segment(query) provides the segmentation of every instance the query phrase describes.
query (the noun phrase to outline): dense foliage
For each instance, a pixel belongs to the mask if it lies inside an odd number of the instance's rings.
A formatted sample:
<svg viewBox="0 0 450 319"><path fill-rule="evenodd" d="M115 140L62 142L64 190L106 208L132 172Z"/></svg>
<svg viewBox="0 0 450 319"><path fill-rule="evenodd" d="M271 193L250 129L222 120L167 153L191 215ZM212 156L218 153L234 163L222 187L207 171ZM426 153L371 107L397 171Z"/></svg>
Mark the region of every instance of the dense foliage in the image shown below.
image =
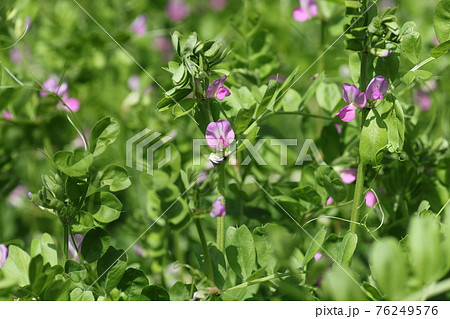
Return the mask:
<svg viewBox="0 0 450 319"><path fill-rule="evenodd" d="M249 0L121 1L17 0L0 2L0 300L441 300L450 299L450 186L448 50L450 46L450 1L294 0L265 1Z"/></svg>

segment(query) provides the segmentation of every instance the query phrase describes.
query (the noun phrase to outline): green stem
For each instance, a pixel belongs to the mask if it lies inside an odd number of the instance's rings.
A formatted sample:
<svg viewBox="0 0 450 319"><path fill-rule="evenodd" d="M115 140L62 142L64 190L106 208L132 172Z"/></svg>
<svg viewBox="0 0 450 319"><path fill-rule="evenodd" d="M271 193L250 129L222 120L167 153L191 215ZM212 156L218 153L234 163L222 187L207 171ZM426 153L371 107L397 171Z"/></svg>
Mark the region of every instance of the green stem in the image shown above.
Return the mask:
<svg viewBox="0 0 450 319"><path fill-rule="evenodd" d="M64 243L64 252L65 260L67 260L69 259L68 250L69 230L69 225L65 223L63 225L63 233L64 239L63 237Z"/></svg>
<svg viewBox="0 0 450 319"><path fill-rule="evenodd" d="M350 231L352 232L356 232L356 227L359 223L359 210L358 208L361 202L362 198L364 183L364 165L361 161L358 166L357 177L354 196L352 209L351 218Z"/></svg>
<svg viewBox="0 0 450 319"><path fill-rule="evenodd" d="M324 116L308 113L307 112L295 111L290 112L278 111L279 112L274 112L268 113L262 117L261 118L258 122L262 122L268 118L274 115L298 115L315 118L332 121L334 118L328 116Z"/></svg>
<svg viewBox="0 0 450 319"><path fill-rule="evenodd" d="M359 222L359 206L361 202L363 193L364 183L364 163L361 162L361 159L359 159L356 182L351 215L350 231L354 233L356 232L356 228ZM364 92L366 87L367 81L367 65L368 53L365 47L361 55L360 83L360 90ZM369 110L366 108L364 108L361 113L362 114L361 123L361 132Z"/></svg>
<svg viewBox="0 0 450 319"><path fill-rule="evenodd" d="M199 236L204 256L206 268L207 270L209 279L214 286L214 274L211 261L205 236L199 219L195 219L195 222L196 226Z"/></svg>
<svg viewBox="0 0 450 319"><path fill-rule="evenodd" d="M360 91L365 91L367 83L367 67L368 53L364 51L366 50L365 48L363 53L362 51L361 61L361 65L360 84Z"/></svg>
<svg viewBox="0 0 450 319"><path fill-rule="evenodd" d="M220 292L223 293L232 290L238 289L240 288L244 288L252 285L255 284L266 282L274 279L283 277L290 276L290 274L284 273L277 274L279 273L275 274L269 275L268 276L249 281L245 282L227 289Z"/></svg>
<svg viewBox="0 0 450 319"><path fill-rule="evenodd" d="M217 235L216 240L218 248L222 253L224 253L224 249L225 229L225 217L217 217Z"/></svg>

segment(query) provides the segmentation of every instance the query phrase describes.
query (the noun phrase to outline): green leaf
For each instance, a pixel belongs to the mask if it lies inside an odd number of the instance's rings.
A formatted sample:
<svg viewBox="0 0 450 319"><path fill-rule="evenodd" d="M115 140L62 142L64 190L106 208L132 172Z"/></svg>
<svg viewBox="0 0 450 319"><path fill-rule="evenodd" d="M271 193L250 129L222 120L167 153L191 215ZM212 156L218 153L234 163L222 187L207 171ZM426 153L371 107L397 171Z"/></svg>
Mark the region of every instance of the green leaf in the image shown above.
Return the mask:
<svg viewBox="0 0 450 319"><path fill-rule="evenodd" d="M248 109L244 108L241 108L238 113L234 121L233 126L236 135L238 135L244 132L249 126L252 119L253 114L255 110L255 108L253 107Z"/></svg>
<svg viewBox="0 0 450 319"><path fill-rule="evenodd" d="M305 267L310 260L312 260L315 255L319 250L322 246L325 239L326 234L326 230L323 226L316 234L312 240L307 251L306 252L303 261L303 265L301 266Z"/></svg>
<svg viewBox="0 0 450 319"><path fill-rule="evenodd" d="M81 253L85 262L92 263L98 260L107 250L109 246L110 242L110 236L107 232L100 228L94 228L87 233L83 239L83 243L81 247Z"/></svg>
<svg viewBox="0 0 450 319"><path fill-rule="evenodd" d="M275 80L270 80L263 97L260 104L257 106L257 110L255 114L255 118L258 119L271 105L271 101L272 101L275 94L280 86L280 82Z"/></svg>
<svg viewBox="0 0 450 319"><path fill-rule="evenodd" d="M437 39L441 43L445 42L450 40L450 0L441 0L437 5L433 17L433 23Z"/></svg>
<svg viewBox="0 0 450 319"><path fill-rule="evenodd" d="M444 274L445 268L445 263L443 260L443 251L440 240L440 228L439 223L435 220L434 216L429 215L425 215L421 217L414 217L410 223L408 234L408 245L412 269L416 276L422 283L427 284L439 279Z"/></svg>
<svg viewBox="0 0 450 319"><path fill-rule="evenodd" d="M226 234L226 256L231 267L236 274L244 280L250 276L252 271L255 269L255 260L256 256L255 252L255 248L252 235L246 226L243 225L238 228L232 227L228 227Z"/></svg>
<svg viewBox="0 0 450 319"><path fill-rule="evenodd" d="M89 168L93 162L93 155L90 153L81 149L76 149L73 153L68 151L60 151L55 154L53 159L56 167L62 172L67 175L71 177L80 177L85 176Z"/></svg>
<svg viewBox="0 0 450 319"><path fill-rule="evenodd" d="M209 243L208 245L208 249L210 256L211 259L214 276L214 280L216 285L219 289L222 289L225 283L225 280L227 276L227 270L225 258L224 254L220 251L215 243Z"/></svg>
<svg viewBox="0 0 450 319"><path fill-rule="evenodd" d="M14 280L19 286L24 286L29 284L29 276L28 271L31 258L27 253L20 248L11 244L8 248L8 257L4 265L1 270L7 279Z"/></svg>
<svg viewBox="0 0 450 319"><path fill-rule="evenodd" d="M370 110L362 129L361 134L359 151L360 155L360 159L363 164L371 164L374 166L378 165L381 161L383 157L383 153L386 146L388 142L386 125L381 116L379 107ZM384 100L377 106L388 105Z"/></svg>
<svg viewBox="0 0 450 319"><path fill-rule="evenodd" d="M140 296L143 288L149 285L149 282L143 271L138 269L129 268L125 272L122 278L117 287L119 289L127 295L129 301L136 301L140 300Z"/></svg>
<svg viewBox="0 0 450 319"><path fill-rule="evenodd" d="M95 301L95 298L92 292L93 291L83 291L83 290L79 288L76 288L70 292L70 300L73 301Z"/></svg>
<svg viewBox="0 0 450 319"><path fill-rule="evenodd" d="M131 184L127 171L123 167L115 165L109 165L105 170L101 178L100 183L101 187L105 186L109 186L110 191L114 192L122 190L128 188Z"/></svg>
<svg viewBox="0 0 450 319"><path fill-rule="evenodd" d="M102 223L109 223L119 218L122 209L122 205L115 195L111 193L107 192L99 192L92 195L87 198L88 208L89 211L93 216L96 220Z"/></svg>
<svg viewBox="0 0 450 319"><path fill-rule="evenodd" d="M182 282L178 281L170 288L169 292L170 300L173 301L187 301L191 299L191 292L192 284L186 284Z"/></svg>
<svg viewBox="0 0 450 319"><path fill-rule="evenodd" d="M312 83L307 90L304 95L301 101L298 109L301 110L306 103L313 97L320 84L322 83L325 78L325 74L323 73L321 73Z"/></svg>
<svg viewBox="0 0 450 319"><path fill-rule="evenodd" d="M358 53L356 52L350 52L349 55L349 67L351 76L353 83L359 83L361 68L361 61Z"/></svg>
<svg viewBox="0 0 450 319"><path fill-rule="evenodd" d="M353 255L357 245L358 238L356 234L349 231L343 239L339 247L339 248L336 261L340 264L344 266L348 266L350 265L350 261Z"/></svg>
<svg viewBox="0 0 450 319"><path fill-rule="evenodd" d="M119 133L120 127L117 121L110 117L106 117L97 122L92 130L90 138L90 151L94 157L101 155L106 149L108 145L112 144L116 139Z"/></svg>
<svg viewBox="0 0 450 319"><path fill-rule="evenodd" d="M319 185L324 187L329 195L337 202L343 201L347 196L347 192L346 187L341 178L339 174L331 167L324 165L320 165L315 172L315 175Z"/></svg>
<svg viewBox="0 0 450 319"><path fill-rule="evenodd" d="M181 101L193 91L189 88L185 88L183 89L177 89L173 92L167 92L165 96L162 100L160 100L156 107L157 107L158 111L162 111L166 110L174 105L175 105ZM172 93L173 94L168 94L168 93Z"/></svg>
<svg viewBox="0 0 450 319"><path fill-rule="evenodd" d="M31 288L34 294L39 295L40 295L42 290L44 287L46 279L44 272L43 258L41 255L37 255L31 259L28 272L31 285Z"/></svg>
<svg viewBox="0 0 450 319"><path fill-rule="evenodd" d="M172 35L171 37L172 45L174 49L178 56L181 56L180 42L180 38L183 36L177 31L175 31Z"/></svg>
<svg viewBox="0 0 450 319"><path fill-rule="evenodd" d="M272 246L270 235L271 224L266 225L255 228L252 234L256 250L257 261L260 266L265 269L269 274L273 274L276 270L277 262L276 256Z"/></svg>
<svg viewBox="0 0 450 319"><path fill-rule="evenodd" d="M333 112L334 109L340 100L341 94L338 86L334 83L329 83L321 82L318 86L316 93L316 99L319 105L320 106L329 112Z"/></svg>
<svg viewBox="0 0 450 319"><path fill-rule="evenodd" d="M141 301L170 301L170 297L168 292L163 288L159 286L155 285L151 285L146 287L142 290L142 292L140 298Z"/></svg>
<svg viewBox="0 0 450 319"><path fill-rule="evenodd" d="M402 149L404 142L404 135L405 127L403 110L399 102L396 98L391 95L387 97L384 103L390 103L391 107L389 112L384 120L386 124L387 131L388 145L388 150L391 152L398 152Z"/></svg>
<svg viewBox="0 0 450 319"><path fill-rule="evenodd" d="M384 238L379 241L374 243L373 247L369 255L369 261L373 276L380 291L390 300L400 300L408 294L406 287L407 283L409 269L408 268L406 257L395 239L391 238Z"/></svg>
<svg viewBox="0 0 450 319"><path fill-rule="evenodd" d="M73 282L77 283L83 281L87 276L87 272L86 270L83 266L76 262L72 260L67 260L65 264L65 272Z"/></svg>
<svg viewBox="0 0 450 319"><path fill-rule="evenodd" d="M405 55L411 62L415 64L419 63L421 55L422 49L422 44L421 37L419 33L414 31L404 35L402 38L401 43L402 50Z"/></svg>
<svg viewBox="0 0 450 319"><path fill-rule="evenodd" d="M432 49L431 54L432 57L437 58L447 53L450 48L450 40L448 40L440 44L436 47Z"/></svg>
<svg viewBox="0 0 450 319"><path fill-rule="evenodd" d="M39 238L32 239L31 248L31 257L34 257L40 254L43 258L43 264L49 263L52 266L57 265L58 262L57 257L57 253L55 244L52 237L49 234L45 233Z"/></svg>
<svg viewBox="0 0 450 319"><path fill-rule="evenodd" d="M126 270L127 263L127 259L126 255L123 250L118 250L110 246L104 255L98 260L97 267L97 274L99 277L98 281L102 286L106 292L109 292L116 287L119 283Z"/></svg>
<svg viewBox="0 0 450 319"><path fill-rule="evenodd" d="M193 110L196 106L197 105L195 99L188 98L181 101L177 104L173 106L172 110L172 114L174 115L176 119L185 115L186 115Z"/></svg>
<svg viewBox="0 0 450 319"><path fill-rule="evenodd" d="M320 205L321 201L322 201L321 197L317 191L311 186L307 185L307 186L300 187L293 189L294 192L296 196L303 200L311 203L315 205Z"/></svg>
<svg viewBox="0 0 450 319"><path fill-rule="evenodd" d="M46 301L67 301L69 298L69 294L68 290L71 283L70 280L64 281L60 280L56 280L50 285L48 287L45 291L43 300Z"/></svg>

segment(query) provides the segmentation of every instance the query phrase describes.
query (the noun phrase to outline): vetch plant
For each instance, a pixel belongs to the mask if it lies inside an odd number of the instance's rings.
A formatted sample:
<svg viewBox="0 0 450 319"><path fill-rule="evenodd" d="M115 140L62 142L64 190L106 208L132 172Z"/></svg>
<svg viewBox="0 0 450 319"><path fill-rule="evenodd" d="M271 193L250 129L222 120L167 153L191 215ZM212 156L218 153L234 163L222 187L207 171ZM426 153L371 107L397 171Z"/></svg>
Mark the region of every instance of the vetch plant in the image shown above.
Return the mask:
<svg viewBox="0 0 450 319"><path fill-rule="evenodd" d="M394 6L372 0L324 1L226 1L118 1L114 10L72 10L72 5L49 0L45 8L37 1L19 7L7 1L0 10L5 29L0 52L0 208L0 300L162 301L227 300L449 300L450 212L448 81L447 77L449 0L436 3L403 1ZM136 167L122 167L130 156ZM41 74L56 74L40 84ZM69 93L69 85L77 91L77 100Z"/></svg>

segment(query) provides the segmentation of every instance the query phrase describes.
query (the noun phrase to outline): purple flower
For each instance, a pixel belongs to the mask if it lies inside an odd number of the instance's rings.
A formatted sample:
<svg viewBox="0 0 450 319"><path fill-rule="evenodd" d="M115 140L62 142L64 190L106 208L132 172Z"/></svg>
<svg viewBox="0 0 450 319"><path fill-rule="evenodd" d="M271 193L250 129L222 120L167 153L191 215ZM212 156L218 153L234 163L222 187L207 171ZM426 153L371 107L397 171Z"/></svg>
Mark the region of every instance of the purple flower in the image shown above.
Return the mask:
<svg viewBox="0 0 450 319"><path fill-rule="evenodd" d="M172 47L172 45L170 39L166 37L161 36L155 38L153 43L156 49L159 51L164 53L165 52L171 51Z"/></svg>
<svg viewBox="0 0 450 319"><path fill-rule="evenodd" d="M7 119L8 120L13 119L13 115L9 112L6 110L2 110L2 114L3 118Z"/></svg>
<svg viewBox="0 0 450 319"><path fill-rule="evenodd" d="M7 202L10 206L15 207L20 207L23 203L26 198L27 194L27 189L25 185L20 184L13 189L9 195L7 199Z"/></svg>
<svg viewBox="0 0 450 319"><path fill-rule="evenodd" d="M320 252L317 252L314 256L314 258L316 262L320 260L323 256Z"/></svg>
<svg viewBox="0 0 450 319"><path fill-rule="evenodd" d="M356 107L362 108L366 105L367 101L364 92L359 91L357 87L348 83L345 83L341 86L343 87L343 91L342 95L345 102L349 104L343 108L337 113L342 121L347 122L353 121L356 116Z"/></svg>
<svg viewBox="0 0 450 319"><path fill-rule="evenodd" d="M327 199L326 204L327 205L331 205L334 201L334 200L331 196Z"/></svg>
<svg viewBox="0 0 450 319"><path fill-rule="evenodd" d="M81 248L84 237L84 236L80 234L77 234L73 236L75 241L75 244L73 241L71 236L69 236L68 249L68 259L73 260L81 264L81 260L79 255L78 252L81 252Z"/></svg>
<svg viewBox="0 0 450 319"><path fill-rule="evenodd" d="M365 201L367 206L372 207L377 203L377 200L375 196L372 191L370 191L366 193L365 197Z"/></svg>
<svg viewBox="0 0 450 319"><path fill-rule="evenodd" d="M436 36L434 36L433 40L433 44L436 46L440 45L440 43Z"/></svg>
<svg viewBox="0 0 450 319"><path fill-rule="evenodd" d="M230 95L231 93L224 85L225 81L227 77L225 76L224 76L218 79L217 79L211 83L206 91L206 97L210 98L214 98L215 96L218 100L222 101L225 97Z"/></svg>
<svg viewBox="0 0 450 319"><path fill-rule="evenodd" d="M374 100L383 99L383 95L387 92L388 88L388 80L382 76L375 76L370 82L367 88L365 93L367 100Z"/></svg>
<svg viewBox="0 0 450 319"><path fill-rule="evenodd" d="M17 65L22 65L23 59L22 53L21 52L19 48L15 47L13 47L10 51L10 58L11 62Z"/></svg>
<svg viewBox="0 0 450 319"><path fill-rule="evenodd" d="M201 185L200 184L207 179L208 175L205 171L201 171L200 175L197 179L196 181L197 185Z"/></svg>
<svg viewBox="0 0 450 319"><path fill-rule="evenodd" d="M176 1L171 1L167 4L166 9L166 14L170 20L178 22L183 20L190 14L190 10L188 6L184 1L178 0Z"/></svg>
<svg viewBox="0 0 450 319"><path fill-rule="evenodd" d="M431 96L427 91L420 89L416 91L414 95L414 99L415 103L419 105L419 107L424 111L426 111L430 110L432 102Z"/></svg>
<svg viewBox="0 0 450 319"><path fill-rule="evenodd" d="M132 91L138 91L140 86L140 77L137 75L132 75L128 80L127 85L128 83L128 88Z"/></svg>
<svg viewBox="0 0 450 319"><path fill-rule="evenodd" d="M390 0L384 0L379 3L379 6L381 10L385 10L389 7L395 7L395 5L394 1Z"/></svg>
<svg viewBox="0 0 450 319"><path fill-rule="evenodd" d="M59 84L60 80L58 76L54 75L52 75L48 80L43 83L43 86L45 90L40 91L40 93L41 97L45 97L49 95L49 93L54 93L60 96L62 96L66 93L68 92L68 84L64 82L65 83Z"/></svg>
<svg viewBox="0 0 450 319"><path fill-rule="evenodd" d="M135 245L134 248L136 254L140 257L144 258L146 255L144 251L141 246L137 245Z"/></svg>
<svg viewBox="0 0 450 319"><path fill-rule="evenodd" d="M335 127L339 135L340 134L342 133L342 126L339 124L335 124Z"/></svg>
<svg viewBox="0 0 450 319"><path fill-rule="evenodd" d="M63 101L58 103L58 107L65 110L65 105L70 108L73 112L77 112L80 108L80 104L81 104L79 100L75 98L69 97L68 84L66 83L59 84L60 80L58 76L53 75L45 82L44 82L43 86L45 90L40 91L41 97L45 97L52 93L57 94L61 99Z"/></svg>
<svg viewBox="0 0 450 319"><path fill-rule="evenodd" d="M70 108L72 112L77 112L80 108L80 101L76 98L71 98L67 95L66 95L62 97L63 102L67 105L66 106ZM61 104L60 107L64 108L63 104L62 106Z"/></svg>
<svg viewBox="0 0 450 319"><path fill-rule="evenodd" d="M389 49L385 49L381 51L378 55L378 56L383 58L389 56L392 52L393 51Z"/></svg>
<svg viewBox="0 0 450 319"><path fill-rule="evenodd" d="M300 7L296 7L293 12L293 16L295 20L302 22L306 21L317 16L318 12L318 9L317 4L315 0L300 0Z"/></svg>
<svg viewBox="0 0 450 319"><path fill-rule="evenodd" d="M226 207L223 203L222 205L223 196L221 196L217 198L213 204L211 214L210 212L210 216L214 218L217 217L222 217L226 215Z"/></svg>
<svg viewBox="0 0 450 319"><path fill-rule="evenodd" d="M135 20L131 23L130 28L137 36L143 36L147 31L147 16L144 14L140 14L142 15L137 16Z"/></svg>
<svg viewBox="0 0 450 319"><path fill-rule="evenodd" d="M228 0L210 0L210 5L212 9L212 10L216 11L220 11L224 9L227 5Z"/></svg>
<svg viewBox="0 0 450 319"><path fill-rule="evenodd" d="M220 151L225 147L230 147L230 144L235 140L235 134L232 128L230 123L226 120L220 120L217 122L212 122L208 124L205 135L206 136L207 144L212 148L216 149Z"/></svg>
<svg viewBox="0 0 450 319"><path fill-rule="evenodd" d="M8 257L8 249L5 245L1 244L0 245L0 268L2 268L5 264L6 261Z"/></svg>
<svg viewBox="0 0 450 319"><path fill-rule="evenodd" d="M285 82L286 78L287 77L282 74L275 74L271 75L268 79L269 81L271 80L275 80L281 83Z"/></svg>
<svg viewBox="0 0 450 319"><path fill-rule="evenodd" d="M356 179L357 171L357 169L351 168L345 168L340 171L342 180L344 183L349 184L353 183Z"/></svg>

